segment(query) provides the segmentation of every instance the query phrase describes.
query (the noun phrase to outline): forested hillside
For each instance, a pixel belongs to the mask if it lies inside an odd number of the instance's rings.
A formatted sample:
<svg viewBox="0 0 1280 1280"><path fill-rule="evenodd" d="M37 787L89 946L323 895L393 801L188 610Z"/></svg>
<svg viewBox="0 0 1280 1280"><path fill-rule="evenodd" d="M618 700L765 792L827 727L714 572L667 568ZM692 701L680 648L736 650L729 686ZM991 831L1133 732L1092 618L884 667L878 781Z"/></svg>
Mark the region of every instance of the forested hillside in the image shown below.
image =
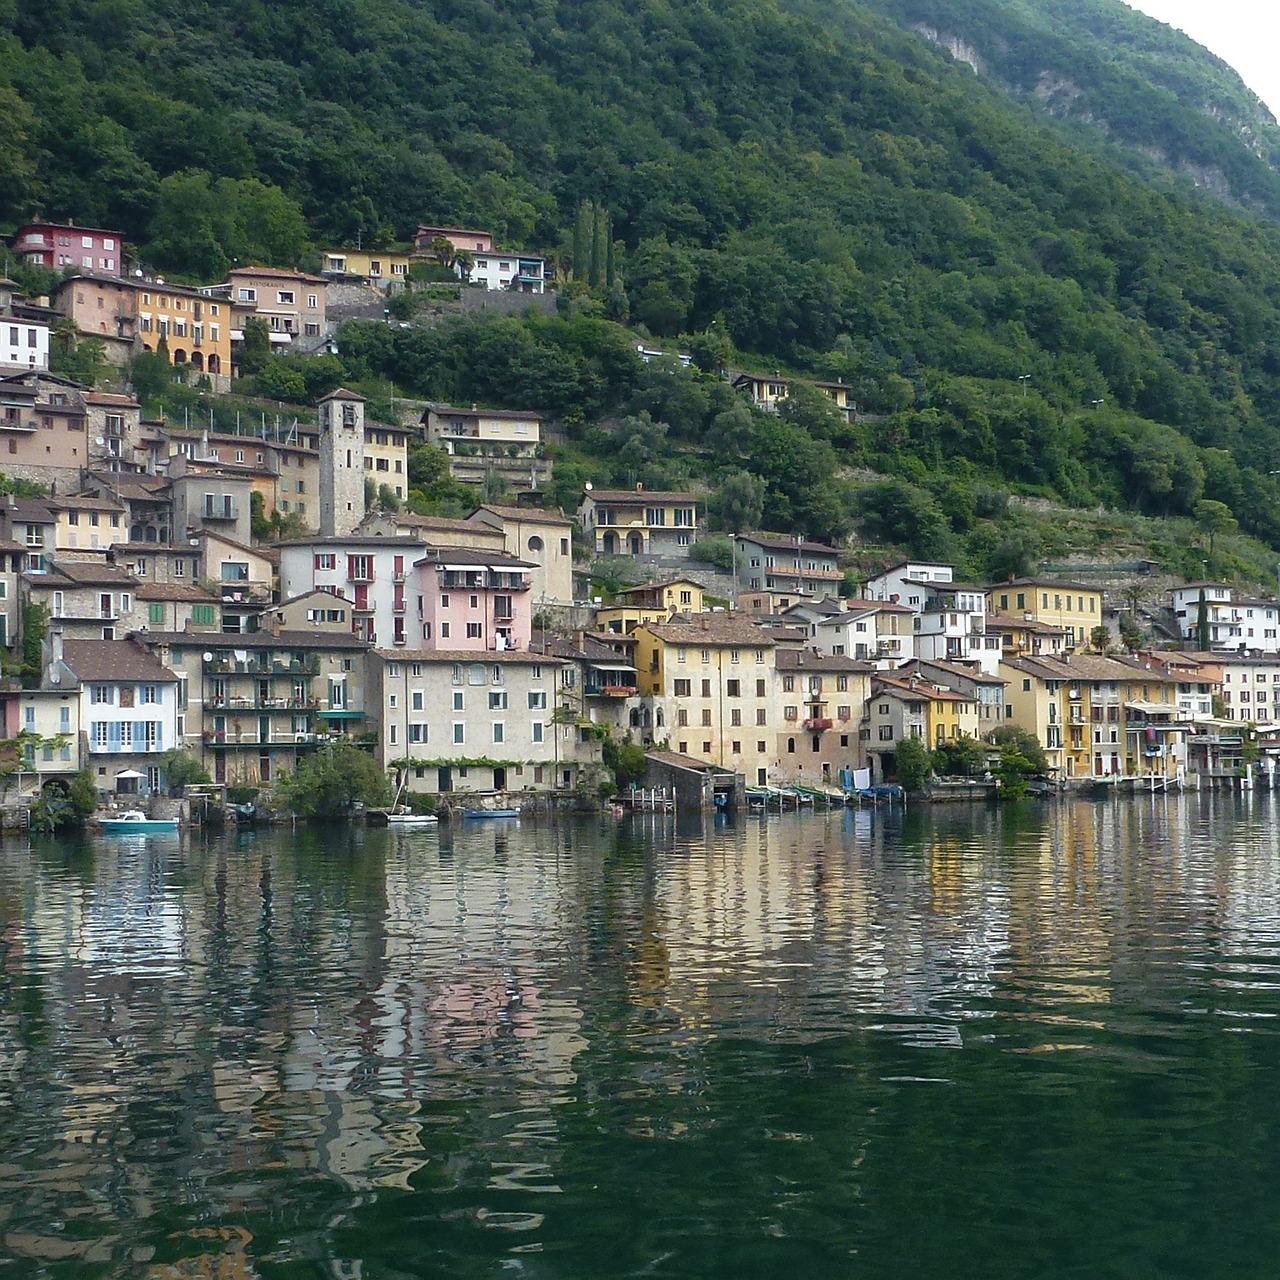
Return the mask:
<svg viewBox="0 0 1280 1280"><path fill-rule="evenodd" d="M332 240L388 243L426 219L492 226L506 243L546 250L568 263L575 210L587 198L609 209L624 292L613 308L659 337L691 336L722 359L843 379L882 421L823 439L821 461L977 486L995 482L1080 504L1125 503L1148 513L1191 514L1203 498L1225 502L1247 528L1280 547L1280 288L1280 230L1266 215L1232 208L1157 170L1136 172L1127 155L1001 88L1002 77L981 76L881 13L839 0L583 0L571 5L529 0L0 0L1 218L11 223L34 211L123 228L150 264L187 277L215 277L232 258L306 262L309 246ZM467 381L457 367L414 358L435 341L457 353L513 341L544 374L575 360L582 396L543 376L509 377L491 395L606 416L634 407L633 371L612 379L609 346L584 352L585 328L509 330L517 322L435 337L349 337L354 363L422 394ZM1107 78L1090 50L1114 42L1095 25L1129 13L1115 0L1016 7L1052 15L1076 82ZM1159 65L1124 64L1146 111L1173 92ZM1268 165L1245 154L1239 196L1271 207ZM1244 93L1216 61L1178 46L1188 75ZM666 407L675 436L694 436L714 418L673 421L681 406ZM998 25L1002 10L973 3L945 8ZM1236 152L1217 147L1203 163L1231 172ZM1093 24L1072 44L1069 8Z"/></svg>

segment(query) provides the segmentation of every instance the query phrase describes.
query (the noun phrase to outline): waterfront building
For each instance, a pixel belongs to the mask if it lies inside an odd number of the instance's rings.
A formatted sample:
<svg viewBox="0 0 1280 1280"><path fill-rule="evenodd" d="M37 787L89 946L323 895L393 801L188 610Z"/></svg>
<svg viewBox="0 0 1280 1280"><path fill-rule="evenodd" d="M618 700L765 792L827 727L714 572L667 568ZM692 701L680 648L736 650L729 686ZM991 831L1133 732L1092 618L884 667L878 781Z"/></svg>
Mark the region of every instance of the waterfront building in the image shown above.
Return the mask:
<svg viewBox="0 0 1280 1280"><path fill-rule="evenodd" d="M378 761L384 769L399 771L409 790L436 794L571 789L599 778L600 742L572 715L557 714L557 690L574 665L554 655L509 650L486 653L467 650L381 650L369 654L369 705Z"/></svg>
<svg viewBox="0 0 1280 1280"><path fill-rule="evenodd" d="M773 784L804 783L810 785L836 785L843 773L866 766L865 741L859 735L875 669L871 664L842 655L825 655L811 650L778 648L775 653L776 706L782 717L774 719L776 759L764 779Z"/></svg>
<svg viewBox="0 0 1280 1280"><path fill-rule="evenodd" d="M703 613L692 617L645 623L635 629L637 671L652 712L652 733L654 740L668 739L672 751L743 774L749 783L767 783L775 757L776 727L774 686L776 642L764 629L737 615Z"/></svg>

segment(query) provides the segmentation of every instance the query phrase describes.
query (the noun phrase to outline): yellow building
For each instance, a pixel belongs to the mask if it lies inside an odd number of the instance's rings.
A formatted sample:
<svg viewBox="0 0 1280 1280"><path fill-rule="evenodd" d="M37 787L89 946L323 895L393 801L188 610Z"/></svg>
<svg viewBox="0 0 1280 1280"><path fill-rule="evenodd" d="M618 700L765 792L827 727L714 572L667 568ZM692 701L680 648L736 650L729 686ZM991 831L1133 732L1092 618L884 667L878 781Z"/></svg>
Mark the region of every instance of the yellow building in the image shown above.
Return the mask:
<svg viewBox="0 0 1280 1280"><path fill-rule="evenodd" d="M1012 659L1001 664L1000 675L1007 680L1008 722L1032 732L1067 778L1176 777L1185 769L1187 713L1178 706L1178 679L1169 672L1128 659L1073 654L1061 656Z"/></svg>
<svg viewBox="0 0 1280 1280"><path fill-rule="evenodd" d="M704 609L705 592L701 586L692 580L676 579L635 586L618 591L612 604L596 611L596 624L600 629L621 634L629 634L642 624L666 621L678 614L701 614Z"/></svg>
<svg viewBox="0 0 1280 1280"><path fill-rule="evenodd" d="M365 425L364 451L366 474L379 488L385 485L399 499L404 499L408 490L407 464L408 458L408 431L401 426L369 421Z"/></svg>
<svg viewBox="0 0 1280 1280"><path fill-rule="evenodd" d="M696 538L700 500L691 492L649 491L638 485L632 490L586 489L579 510L579 521L596 555L686 554Z"/></svg>
<svg viewBox="0 0 1280 1280"><path fill-rule="evenodd" d="M641 695L651 699L654 741L667 740L671 750L741 772L750 784L768 780L776 733L774 718L775 641L764 631L749 621L731 615L703 613L689 620L648 623L635 628L637 676Z"/></svg>
<svg viewBox="0 0 1280 1280"><path fill-rule="evenodd" d="M1022 578L992 587L986 592L988 613L1010 614L1060 629L1065 633L1065 647L1069 649L1087 646L1094 628L1102 624L1103 592L1097 588L1046 578Z"/></svg>
<svg viewBox="0 0 1280 1280"><path fill-rule="evenodd" d="M384 290L394 283L407 281L409 270L409 253L397 251L367 251L355 249L332 249L323 254L322 275L336 277L356 277Z"/></svg>

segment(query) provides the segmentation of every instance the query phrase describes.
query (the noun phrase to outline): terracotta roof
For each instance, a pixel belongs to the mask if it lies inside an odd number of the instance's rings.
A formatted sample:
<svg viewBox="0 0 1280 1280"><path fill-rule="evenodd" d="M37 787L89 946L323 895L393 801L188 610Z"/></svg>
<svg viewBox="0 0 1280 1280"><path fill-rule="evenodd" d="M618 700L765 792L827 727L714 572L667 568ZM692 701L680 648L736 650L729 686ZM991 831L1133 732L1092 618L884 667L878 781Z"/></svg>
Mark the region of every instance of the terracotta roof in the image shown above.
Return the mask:
<svg viewBox="0 0 1280 1280"><path fill-rule="evenodd" d="M1065 636L1065 629L1033 619L1026 619L1011 614L996 612L988 612L985 617L985 627L987 632L1024 630L1043 635Z"/></svg>
<svg viewBox="0 0 1280 1280"><path fill-rule="evenodd" d="M485 510L495 513L505 519L538 521L544 523L571 525L575 522L559 511L549 511L543 508L513 506L485 503L476 508L476 511Z"/></svg>
<svg viewBox="0 0 1280 1280"><path fill-rule="evenodd" d="M699 503L703 500L695 493L680 491L594 489L584 493L584 497L598 502L621 503L631 503L642 506L650 502L680 502Z"/></svg>
<svg viewBox="0 0 1280 1280"><path fill-rule="evenodd" d="M140 583L135 590L136 598L143 601L167 601L201 603L220 602L220 598L193 584L181 583Z"/></svg>
<svg viewBox="0 0 1280 1280"><path fill-rule="evenodd" d="M148 644L162 643L176 647L196 647L213 650L286 649L330 649L334 648L364 650L368 648L365 642L353 634L307 630L282 632L277 636L269 632L233 633L148 631L144 637Z"/></svg>
<svg viewBox="0 0 1280 1280"><path fill-rule="evenodd" d="M776 656L776 665L778 670L789 671L818 671L859 674L869 674L876 670L873 664L856 660L844 655L821 655L811 650L779 650Z"/></svg>
<svg viewBox="0 0 1280 1280"><path fill-rule="evenodd" d="M883 694L915 698L931 701L960 702L972 702L973 698L950 689L944 689L923 678L915 682L905 679L901 680L882 675L873 682L873 688Z"/></svg>
<svg viewBox="0 0 1280 1280"><path fill-rule="evenodd" d="M416 566L427 565L443 567L447 564L473 565L477 567L491 567L499 569L535 569L538 565L508 556L504 552L464 547L427 547L429 554L414 562Z"/></svg>
<svg viewBox="0 0 1280 1280"><path fill-rule="evenodd" d="M134 397L120 394L92 391L86 391L83 398L90 404L99 404L107 406L121 406L129 408L139 408L139 403Z"/></svg>
<svg viewBox="0 0 1280 1280"><path fill-rule="evenodd" d="M1009 682L997 676L986 674L977 668L937 659L914 659L897 668L895 674L915 672L927 678L926 669L941 672L959 679L966 679L978 684L1005 686Z"/></svg>
<svg viewBox="0 0 1280 1280"><path fill-rule="evenodd" d="M531 651L515 650L494 651L446 650L425 650L409 651L398 649L375 649L376 655L386 661L402 661L448 663L473 663L505 665L565 665L565 660L554 656Z"/></svg>
<svg viewBox="0 0 1280 1280"><path fill-rule="evenodd" d="M678 618L663 622L642 623L642 628L665 642L693 647L702 646L765 647L774 645L775 641L767 632L753 622L731 614L703 613L690 617Z"/></svg>
<svg viewBox="0 0 1280 1280"><path fill-rule="evenodd" d="M95 510L119 513L124 511L123 504L107 498L101 498L82 495L51 497L42 501L52 510Z"/></svg>
<svg viewBox="0 0 1280 1280"><path fill-rule="evenodd" d="M442 415L447 414L465 416L504 418L502 419L542 421L543 415L536 411L517 411L501 409L494 409L474 406L466 407L449 405L445 403L428 402L427 412Z"/></svg>
<svg viewBox="0 0 1280 1280"><path fill-rule="evenodd" d="M239 276L258 276L304 280L310 283L323 284L328 283L324 277L311 275L300 271L293 271L264 266L251 266L235 267L227 273L228 278Z"/></svg>
<svg viewBox="0 0 1280 1280"><path fill-rule="evenodd" d="M703 773L712 773L726 775L732 775L735 771L695 757L665 750L650 750L645 753L646 760L652 760L677 768Z"/></svg>
<svg viewBox="0 0 1280 1280"><path fill-rule="evenodd" d="M791 551L804 551L838 557L839 549L829 545L787 537L785 534L739 534L739 542L749 542L767 548Z"/></svg>
<svg viewBox="0 0 1280 1280"><path fill-rule="evenodd" d="M1101 593L1102 589L1095 585L1088 585L1070 581L1047 577L1024 577L1005 582L998 582L985 589L989 592L996 592L1010 587L1027 586L1069 589L1073 591L1083 591Z"/></svg>
<svg viewBox="0 0 1280 1280"><path fill-rule="evenodd" d="M87 561L57 559L47 573L25 575L32 588L45 583L55 587L63 582L78 585L107 585L125 587L133 587L137 581L135 577L119 566L107 563L103 560Z"/></svg>
<svg viewBox="0 0 1280 1280"><path fill-rule="evenodd" d="M177 682L177 675L158 661L152 652L129 640L113 641L76 641L68 640L63 643L64 659L67 666L82 683L98 681L109 682L143 681L148 682Z"/></svg>
<svg viewBox="0 0 1280 1280"><path fill-rule="evenodd" d="M1130 659L1112 658L1089 654L1077 653L1068 656L1029 656L1006 660L1004 664L1048 680L1063 682L1119 682L1148 681L1160 683L1177 681L1177 676Z"/></svg>
<svg viewBox="0 0 1280 1280"><path fill-rule="evenodd" d="M324 403L331 400L340 399L366 403L366 398L359 394L342 387L338 387L333 390L319 399L318 403Z"/></svg>

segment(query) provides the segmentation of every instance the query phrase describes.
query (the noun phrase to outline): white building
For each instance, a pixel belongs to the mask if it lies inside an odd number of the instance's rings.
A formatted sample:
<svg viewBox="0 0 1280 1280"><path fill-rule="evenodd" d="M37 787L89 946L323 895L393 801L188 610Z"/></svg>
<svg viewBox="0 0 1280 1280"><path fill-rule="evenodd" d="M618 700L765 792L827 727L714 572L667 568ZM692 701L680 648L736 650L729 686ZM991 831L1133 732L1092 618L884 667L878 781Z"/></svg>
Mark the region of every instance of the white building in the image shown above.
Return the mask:
<svg viewBox="0 0 1280 1280"><path fill-rule="evenodd" d="M1280 655L1280 607L1274 599L1238 598L1230 585L1218 582L1188 583L1171 591L1172 604L1182 639L1198 643L1200 599L1203 592L1210 650L1217 652L1244 652Z"/></svg>
<svg viewBox="0 0 1280 1280"><path fill-rule="evenodd" d="M0 372L6 373L29 369L47 370L49 365L50 325L44 321L16 317L0 306Z"/></svg>
<svg viewBox="0 0 1280 1280"><path fill-rule="evenodd" d="M925 603L915 614L913 621L916 657L926 661L978 663L987 674L994 675L999 665L1001 649L999 635L988 638L985 633L986 605L985 588L953 584L932 585L925 588Z"/></svg>
<svg viewBox="0 0 1280 1280"><path fill-rule="evenodd" d="M506 290L531 294L545 293L546 267L545 259L540 256L524 253L491 251L475 252L469 271L459 262L455 268L460 276L491 291Z"/></svg>
<svg viewBox="0 0 1280 1280"><path fill-rule="evenodd" d="M924 562L904 561L868 579L865 591L866 598L904 604L916 611L923 608L926 601L925 587L929 584L951 584L954 580L953 566Z"/></svg>
<svg viewBox="0 0 1280 1280"><path fill-rule="evenodd" d="M132 641L65 641L57 631L51 638L50 660L45 677L46 688L66 683L77 687L79 694L79 724L87 745L87 763L98 786L107 790L147 793L162 786L162 754L182 744L178 677L150 652Z"/></svg>

